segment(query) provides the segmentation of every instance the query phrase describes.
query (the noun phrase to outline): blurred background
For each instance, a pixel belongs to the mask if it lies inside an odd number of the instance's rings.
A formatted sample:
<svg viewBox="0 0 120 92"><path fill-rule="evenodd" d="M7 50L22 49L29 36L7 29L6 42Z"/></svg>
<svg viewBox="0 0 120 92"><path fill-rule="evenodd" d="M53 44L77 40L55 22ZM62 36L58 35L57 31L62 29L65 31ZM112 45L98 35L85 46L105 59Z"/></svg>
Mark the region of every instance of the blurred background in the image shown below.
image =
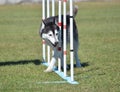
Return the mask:
<svg viewBox="0 0 120 92"><path fill-rule="evenodd" d="M0 0L0 5L9 4L19 4L32 3L39 3L43 0ZM99 2L104 1L106 2L111 1L120 1L118 0L74 0L75 2L84 1L82 2L87 1L91 1L89 2L93 1L91 2L96 1L101 1ZM56 1L57 1L58 0L56 0Z"/></svg>

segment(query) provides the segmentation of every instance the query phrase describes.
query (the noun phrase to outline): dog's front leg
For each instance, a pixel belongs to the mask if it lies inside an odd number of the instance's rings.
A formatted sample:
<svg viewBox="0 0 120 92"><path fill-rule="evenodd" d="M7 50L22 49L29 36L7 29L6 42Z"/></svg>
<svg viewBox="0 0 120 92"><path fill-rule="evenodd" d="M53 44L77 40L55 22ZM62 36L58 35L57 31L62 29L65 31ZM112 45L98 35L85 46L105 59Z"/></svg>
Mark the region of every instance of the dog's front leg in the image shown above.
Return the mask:
<svg viewBox="0 0 120 92"><path fill-rule="evenodd" d="M46 72L52 72L55 64L56 63L57 55L57 51L55 49L52 57L52 58L48 67L45 71Z"/></svg>
<svg viewBox="0 0 120 92"><path fill-rule="evenodd" d="M48 67L45 71L46 72L52 72L56 61L56 58L54 57L52 57L51 61Z"/></svg>

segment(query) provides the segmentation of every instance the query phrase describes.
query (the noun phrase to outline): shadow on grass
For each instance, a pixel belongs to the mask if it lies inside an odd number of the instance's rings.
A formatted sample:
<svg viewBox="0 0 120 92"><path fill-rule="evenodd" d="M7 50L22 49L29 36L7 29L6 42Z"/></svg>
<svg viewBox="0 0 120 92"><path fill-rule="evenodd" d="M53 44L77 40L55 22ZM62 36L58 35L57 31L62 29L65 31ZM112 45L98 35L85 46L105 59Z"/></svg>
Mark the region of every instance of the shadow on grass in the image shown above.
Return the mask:
<svg viewBox="0 0 120 92"><path fill-rule="evenodd" d="M81 66L80 69L81 67L85 67L89 66L89 63L87 62L83 62L82 64L81 62ZM71 65L69 64L67 64L67 70L70 70ZM77 64L74 64L74 68L78 68L76 65ZM63 67L61 67L61 70L64 71ZM58 70L58 66L57 65L56 70Z"/></svg>
<svg viewBox="0 0 120 92"><path fill-rule="evenodd" d="M32 63L36 65L40 65L41 63L41 61L37 59L33 60L26 60L14 61L1 62L0 61L0 66L4 66L15 65L23 65L27 64Z"/></svg>
<svg viewBox="0 0 120 92"><path fill-rule="evenodd" d="M87 62L83 62L82 64L81 62L81 67L85 67L89 66L89 63ZM75 69L77 67L75 63L74 65ZM70 67L70 63L68 66Z"/></svg>
<svg viewBox="0 0 120 92"><path fill-rule="evenodd" d="M43 62L38 59L34 59L36 60L24 60L14 61L0 62L0 66L4 66L17 65L23 65L27 64L32 63L36 65L39 65ZM85 62L81 64L83 66L81 67L85 67L89 66L88 62ZM68 64L68 69L66 70L70 70L70 64ZM74 64L75 69L76 68L76 64ZM61 69L63 69L62 66ZM57 68L58 68L58 67L57 66Z"/></svg>
<svg viewBox="0 0 120 92"><path fill-rule="evenodd" d="M82 64L81 62L82 67L86 67L90 65L89 64L88 62L83 62Z"/></svg>

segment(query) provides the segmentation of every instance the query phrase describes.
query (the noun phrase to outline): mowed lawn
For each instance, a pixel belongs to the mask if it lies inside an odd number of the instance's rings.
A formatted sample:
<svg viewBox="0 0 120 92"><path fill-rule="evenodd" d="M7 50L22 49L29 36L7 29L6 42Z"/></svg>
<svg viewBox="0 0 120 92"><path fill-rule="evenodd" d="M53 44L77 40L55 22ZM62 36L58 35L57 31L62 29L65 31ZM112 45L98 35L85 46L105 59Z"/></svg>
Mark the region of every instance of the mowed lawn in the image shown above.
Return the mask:
<svg viewBox="0 0 120 92"><path fill-rule="evenodd" d="M46 73L42 72L47 68L41 64L42 58L42 44L41 40L39 36L39 29L41 20L42 10L40 4L32 5L12 5L0 6L0 92L120 92L120 3L110 2L101 3L97 2L79 2L81 3L76 3L79 7L79 12L75 19L79 30L80 47L78 53L79 51L79 56L84 67L80 68L75 68L75 80L79 82L79 85L73 85L66 83L56 84L52 82L59 81L64 81L60 77L53 72L51 73ZM50 84L46 82L51 82Z"/></svg>

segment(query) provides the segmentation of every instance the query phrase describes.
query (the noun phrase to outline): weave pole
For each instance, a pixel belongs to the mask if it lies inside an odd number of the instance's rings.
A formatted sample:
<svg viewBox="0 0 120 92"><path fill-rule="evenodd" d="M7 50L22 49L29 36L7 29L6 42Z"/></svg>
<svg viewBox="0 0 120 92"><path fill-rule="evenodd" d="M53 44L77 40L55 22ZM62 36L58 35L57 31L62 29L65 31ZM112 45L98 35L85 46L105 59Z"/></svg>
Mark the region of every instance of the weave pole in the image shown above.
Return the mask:
<svg viewBox="0 0 120 92"><path fill-rule="evenodd" d="M47 0L47 18L51 17L50 16L50 0ZM48 62L49 65L50 63L50 46L47 46L47 54L48 58L47 56Z"/></svg>
<svg viewBox="0 0 120 92"><path fill-rule="evenodd" d="M55 0L52 0L52 16L55 16Z"/></svg>
<svg viewBox="0 0 120 92"><path fill-rule="evenodd" d="M61 15L62 9L61 11L62 7L62 2L63 1L59 0L58 5L58 25L60 29L60 38L61 38L61 28L62 24L61 19L62 21L61 17L62 13ZM58 58L58 71L61 72L61 60L62 59ZM61 47L62 43L61 39L60 40L59 48L60 48L59 50L61 51Z"/></svg>
<svg viewBox="0 0 120 92"><path fill-rule="evenodd" d="M43 61L46 61L46 47L45 49L46 45L45 47L45 41L43 39L42 43L43 45L42 49L43 47L42 51L43 55L42 53L43 57ZM45 0L42 0L42 20L44 20L46 16L44 15L46 15L45 10ZM42 28L44 28L44 24L42 22Z"/></svg>
<svg viewBox="0 0 120 92"><path fill-rule="evenodd" d="M63 24L63 40L64 38L63 43L63 53L64 57L63 55L64 60L63 58L64 66L64 75L66 78L67 74L66 71L67 73L66 68L66 54L67 56L66 46L67 42L66 44L66 4L67 0L63 0L63 21L64 19Z"/></svg>
<svg viewBox="0 0 120 92"><path fill-rule="evenodd" d="M70 63L71 69L70 67L71 71L71 81L74 81L74 52L73 48L74 50L73 43L74 45L73 40L73 0L70 0L70 6L69 4L70 8Z"/></svg>

